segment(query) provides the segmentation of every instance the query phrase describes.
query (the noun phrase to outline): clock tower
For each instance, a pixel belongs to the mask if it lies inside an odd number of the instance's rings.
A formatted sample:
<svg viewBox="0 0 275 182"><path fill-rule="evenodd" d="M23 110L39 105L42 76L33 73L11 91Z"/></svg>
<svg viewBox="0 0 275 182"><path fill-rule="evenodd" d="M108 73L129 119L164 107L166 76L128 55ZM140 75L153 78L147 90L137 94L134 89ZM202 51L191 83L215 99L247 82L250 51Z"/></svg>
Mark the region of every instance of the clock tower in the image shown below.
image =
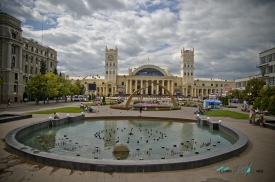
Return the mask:
<svg viewBox="0 0 275 182"><path fill-rule="evenodd" d="M116 77L118 74L118 51L117 47L114 49L108 49L106 45L105 52L105 77L106 81L113 81L111 82L116 83Z"/></svg>
<svg viewBox="0 0 275 182"><path fill-rule="evenodd" d="M189 50L184 50L184 47L181 51L181 76L183 80L183 84L189 84L193 85L194 83L194 48Z"/></svg>

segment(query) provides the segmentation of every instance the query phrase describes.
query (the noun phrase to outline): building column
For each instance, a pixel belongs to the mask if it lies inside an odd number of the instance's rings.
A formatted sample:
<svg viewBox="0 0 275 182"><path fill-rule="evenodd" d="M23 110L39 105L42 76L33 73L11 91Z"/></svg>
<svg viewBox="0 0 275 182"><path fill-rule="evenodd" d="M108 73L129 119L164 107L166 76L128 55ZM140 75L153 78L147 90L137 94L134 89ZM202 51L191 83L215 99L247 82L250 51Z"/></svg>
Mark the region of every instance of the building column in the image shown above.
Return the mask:
<svg viewBox="0 0 275 182"><path fill-rule="evenodd" d="M161 93L163 96L164 92L164 89L162 89ZM162 80L162 85L164 88L164 80Z"/></svg>
<svg viewBox="0 0 275 182"><path fill-rule="evenodd" d="M7 66L6 70L11 70L11 42L8 42L8 51L7 62Z"/></svg>
<svg viewBox="0 0 275 182"><path fill-rule="evenodd" d="M143 80L141 80L141 87L139 88L143 88ZM142 91L141 89L140 94L143 94L143 90Z"/></svg>
<svg viewBox="0 0 275 182"><path fill-rule="evenodd" d="M171 91L170 91L173 96L174 94L174 83L172 79L171 82ZM182 88L181 87L181 89L182 89ZM181 91L182 93L182 90Z"/></svg>
<svg viewBox="0 0 275 182"><path fill-rule="evenodd" d="M148 94L148 85L149 87L148 79L146 83L145 81L145 85L146 89L145 94L149 95Z"/></svg>
<svg viewBox="0 0 275 182"><path fill-rule="evenodd" d="M132 94L132 79L130 79L130 85L129 83L130 89L129 95L130 94Z"/></svg>
<svg viewBox="0 0 275 182"><path fill-rule="evenodd" d="M128 94L128 79L126 79L125 84L125 94Z"/></svg>
<svg viewBox="0 0 275 182"><path fill-rule="evenodd" d="M137 79L135 79L135 92L137 89Z"/></svg>
<svg viewBox="0 0 275 182"><path fill-rule="evenodd" d="M156 95L159 95L159 86L158 84L156 87ZM157 80L155 81L159 84L159 80Z"/></svg>
<svg viewBox="0 0 275 182"><path fill-rule="evenodd" d="M167 89L170 93L171 92L170 89L170 80L167 80Z"/></svg>
<svg viewBox="0 0 275 182"><path fill-rule="evenodd" d="M19 46L18 57L19 67L19 71L22 72L22 46Z"/></svg>
<svg viewBox="0 0 275 182"><path fill-rule="evenodd" d="M153 90L154 85L153 87L153 82L152 79L150 84L151 88L151 95L153 95L153 92L154 88Z"/></svg>

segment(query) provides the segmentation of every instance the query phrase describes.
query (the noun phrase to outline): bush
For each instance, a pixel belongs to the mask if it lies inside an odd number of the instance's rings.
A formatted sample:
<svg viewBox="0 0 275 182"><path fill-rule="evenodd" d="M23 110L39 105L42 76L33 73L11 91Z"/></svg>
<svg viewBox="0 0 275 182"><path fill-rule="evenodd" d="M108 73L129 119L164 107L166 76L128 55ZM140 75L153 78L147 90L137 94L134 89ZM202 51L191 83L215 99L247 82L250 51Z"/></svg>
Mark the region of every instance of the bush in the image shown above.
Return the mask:
<svg viewBox="0 0 275 182"><path fill-rule="evenodd" d="M274 115L275 115L275 96L274 96L270 98L268 108L269 114Z"/></svg>
<svg viewBox="0 0 275 182"><path fill-rule="evenodd" d="M103 96L102 101L102 102L105 106L105 96Z"/></svg>
<svg viewBox="0 0 275 182"><path fill-rule="evenodd" d="M253 105L253 109L255 109L259 108L260 110L261 106L261 100L258 96L258 98L256 98L254 104Z"/></svg>

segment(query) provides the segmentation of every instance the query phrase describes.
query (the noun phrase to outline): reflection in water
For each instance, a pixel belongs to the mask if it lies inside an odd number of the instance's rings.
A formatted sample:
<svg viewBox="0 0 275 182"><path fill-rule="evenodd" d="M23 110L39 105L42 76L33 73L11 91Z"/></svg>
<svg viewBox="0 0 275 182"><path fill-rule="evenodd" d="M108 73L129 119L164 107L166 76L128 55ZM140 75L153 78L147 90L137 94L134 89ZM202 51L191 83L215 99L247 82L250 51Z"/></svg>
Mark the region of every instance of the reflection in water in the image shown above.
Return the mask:
<svg viewBox="0 0 275 182"><path fill-rule="evenodd" d="M209 128L201 126L196 123L182 123L170 121L142 120L99 120L95 121L82 121L44 129L35 132L23 138L20 142L33 148L43 151L55 153L60 155L77 156L85 158L111 159L142 160L159 159L163 158L168 159L196 155L195 152L199 152L200 154L222 149L231 145L235 142L231 137L222 132L215 130L209 130ZM124 144L131 151L126 154L122 151L117 151L117 153L113 153L114 145Z"/></svg>

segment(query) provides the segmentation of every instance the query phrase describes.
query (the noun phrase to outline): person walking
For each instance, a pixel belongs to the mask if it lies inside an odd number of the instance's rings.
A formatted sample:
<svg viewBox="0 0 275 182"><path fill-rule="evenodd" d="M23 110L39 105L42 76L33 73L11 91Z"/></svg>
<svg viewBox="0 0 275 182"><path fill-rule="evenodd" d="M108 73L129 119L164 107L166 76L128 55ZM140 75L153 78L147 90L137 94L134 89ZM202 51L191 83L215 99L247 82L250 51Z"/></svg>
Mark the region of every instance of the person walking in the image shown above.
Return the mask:
<svg viewBox="0 0 275 182"><path fill-rule="evenodd" d="M11 107L10 106L11 99L9 97L7 103L8 101L7 106L7 107Z"/></svg>
<svg viewBox="0 0 275 182"><path fill-rule="evenodd" d="M140 117L142 112L142 107L140 107Z"/></svg>

